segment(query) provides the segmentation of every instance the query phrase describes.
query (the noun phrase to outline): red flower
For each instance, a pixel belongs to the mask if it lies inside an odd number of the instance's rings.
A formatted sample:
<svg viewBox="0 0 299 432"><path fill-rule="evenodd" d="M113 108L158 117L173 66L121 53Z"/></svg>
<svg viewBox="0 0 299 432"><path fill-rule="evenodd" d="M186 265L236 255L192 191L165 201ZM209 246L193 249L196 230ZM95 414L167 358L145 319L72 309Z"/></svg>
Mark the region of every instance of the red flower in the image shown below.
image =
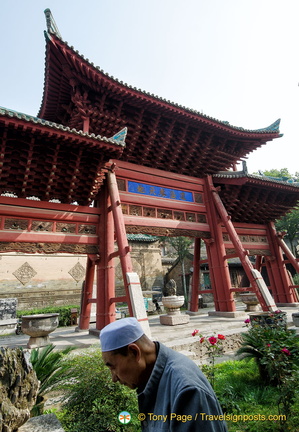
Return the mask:
<svg viewBox="0 0 299 432"><path fill-rule="evenodd" d="M201 337L199 342L202 343L205 341L205 337Z"/></svg>
<svg viewBox="0 0 299 432"><path fill-rule="evenodd" d="M224 335L220 334L218 334L218 339L221 340L225 340L226 338Z"/></svg>
<svg viewBox="0 0 299 432"><path fill-rule="evenodd" d="M212 336L208 339L211 345L215 345L217 342L217 338L216 338L213 336Z"/></svg>
<svg viewBox="0 0 299 432"><path fill-rule="evenodd" d="M267 347L271 347L271 344L267 344Z"/></svg>
<svg viewBox="0 0 299 432"><path fill-rule="evenodd" d="M281 348L281 352L285 353L287 355L291 355L291 353L287 348L283 348L282 350Z"/></svg>
<svg viewBox="0 0 299 432"><path fill-rule="evenodd" d="M195 336L199 331L200 330L196 329L192 332L192 336Z"/></svg>
<svg viewBox="0 0 299 432"><path fill-rule="evenodd" d="M248 318L243 322L247 324L248 323L250 323L250 319Z"/></svg>

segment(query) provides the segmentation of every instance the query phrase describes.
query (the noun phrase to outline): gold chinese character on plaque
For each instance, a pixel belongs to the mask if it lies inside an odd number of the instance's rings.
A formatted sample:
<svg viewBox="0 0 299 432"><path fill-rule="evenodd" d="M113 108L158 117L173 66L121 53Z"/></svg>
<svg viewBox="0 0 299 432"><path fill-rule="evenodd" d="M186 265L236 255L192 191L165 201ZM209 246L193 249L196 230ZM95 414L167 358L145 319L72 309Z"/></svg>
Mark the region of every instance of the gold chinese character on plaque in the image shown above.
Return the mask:
<svg viewBox="0 0 299 432"><path fill-rule="evenodd" d="M166 197L165 189L164 188L160 188L159 196L164 197Z"/></svg>
<svg viewBox="0 0 299 432"><path fill-rule="evenodd" d="M145 193L145 189L144 186L140 185L138 185L137 189L138 193Z"/></svg>

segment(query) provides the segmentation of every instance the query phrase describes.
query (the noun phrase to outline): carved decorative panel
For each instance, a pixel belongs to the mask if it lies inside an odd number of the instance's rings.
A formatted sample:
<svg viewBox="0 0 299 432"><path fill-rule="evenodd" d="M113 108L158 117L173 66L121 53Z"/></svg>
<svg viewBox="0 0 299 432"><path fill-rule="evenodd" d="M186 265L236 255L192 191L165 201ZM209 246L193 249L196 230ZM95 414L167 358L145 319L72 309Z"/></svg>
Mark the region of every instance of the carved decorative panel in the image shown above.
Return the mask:
<svg viewBox="0 0 299 432"><path fill-rule="evenodd" d="M77 282L78 282L84 278L85 274L85 270L83 266L78 262L75 266L74 265L68 273L73 277L73 279Z"/></svg>
<svg viewBox="0 0 299 432"><path fill-rule="evenodd" d="M174 219L176 220L180 220L184 221L185 220L185 216L184 212L176 211L174 211Z"/></svg>
<svg viewBox="0 0 299 432"><path fill-rule="evenodd" d="M130 215L138 216L142 216L142 208L141 206L131 205L130 204L130 209L129 211Z"/></svg>
<svg viewBox="0 0 299 432"><path fill-rule="evenodd" d="M34 220L33 222L32 220L32 225L31 230L34 231L53 231L53 222L40 221Z"/></svg>
<svg viewBox="0 0 299 432"><path fill-rule="evenodd" d="M205 214L197 214L197 222L202 223L207 223L206 216Z"/></svg>
<svg viewBox="0 0 299 432"><path fill-rule="evenodd" d="M96 234L96 226L94 225L84 224L80 224L79 226L78 233L81 234Z"/></svg>
<svg viewBox="0 0 299 432"><path fill-rule="evenodd" d="M144 207L143 210L143 215L146 217L154 217L155 219L156 215L156 209L152 207Z"/></svg>
<svg viewBox="0 0 299 432"><path fill-rule="evenodd" d="M24 219L8 218L6 218L5 221L4 225L4 229L19 230L23 230L21 231L27 230L28 224L28 220Z"/></svg>
<svg viewBox="0 0 299 432"><path fill-rule="evenodd" d="M190 222L196 222L196 218L194 213L186 213L186 220Z"/></svg>
<svg viewBox="0 0 299 432"><path fill-rule="evenodd" d="M203 203L203 195L200 193L194 193L194 198L196 203Z"/></svg>
<svg viewBox="0 0 299 432"><path fill-rule="evenodd" d="M58 253L85 254L98 254L99 250L97 245L71 244L49 243L38 243L16 242L0 242L0 252L12 252L35 253L43 253L47 254Z"/></svg>
<svg viewBox="0 0 299 432"><path fill-rule="evenodd" d="M159 218L168 219L172 219L172 211L167 209L158 209L157 212L157 217Z"/></svg>
<svg viewBox="0 0 299 432"><path fill-rule="evenodd" d="M56 232L71 233L75 233L76 231L76 224L68 223L64 223L58 222L56 225Z"/></svg>
<svg viewBox="0 0 299 432"><path fill-rule="evenodd" d="M141 232L144 234L147 234L157 236L171 236L175 237L180 236L195 237L199 237L203 239L210 238L211 234L208 232L204 232L192 230L179 229L173 228L150 227L140 227L131 225L127 225L126 230L127 234L137 234Z"/></svg>
<svg viewBox="0 0 299 432"><path fill-rule="evenodd" d="M117 179L117 183L119 191L126 191L126 183L124 179Z"/></svg>
<svg viewBox="0 0 299 432"><path fill-rule="evenodd" d="M24 285L30 281L37 273L36 272L26 261L25 263L14 272L13 273L14 276Z"/></svg>
<svg viewBox="0 0 299 432"><path fill-rule="evenodd" d="M121 207L123 214L128 214L128 205L126 204L121 204Z"/></svg>

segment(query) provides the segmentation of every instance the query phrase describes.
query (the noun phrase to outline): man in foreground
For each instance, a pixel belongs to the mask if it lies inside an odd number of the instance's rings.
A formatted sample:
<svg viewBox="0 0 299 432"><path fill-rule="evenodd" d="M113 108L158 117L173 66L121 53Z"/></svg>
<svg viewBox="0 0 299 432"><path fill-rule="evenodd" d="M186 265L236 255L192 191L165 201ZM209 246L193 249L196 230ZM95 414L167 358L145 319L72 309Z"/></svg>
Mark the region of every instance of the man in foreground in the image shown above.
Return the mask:
<svg viewBox="0 0 299 432"><path fill-rule="evenodd" d="M206 378L196 364L186 356L172 350L161 343L151 341L144 333L141 326L135 318L124 318L107 325L100 333L101 348L104 362L110 368L113 382L118 382L132 389L137 389L140 417L143 431L210 432L228 432L219 403L213 390Z"/></svg>

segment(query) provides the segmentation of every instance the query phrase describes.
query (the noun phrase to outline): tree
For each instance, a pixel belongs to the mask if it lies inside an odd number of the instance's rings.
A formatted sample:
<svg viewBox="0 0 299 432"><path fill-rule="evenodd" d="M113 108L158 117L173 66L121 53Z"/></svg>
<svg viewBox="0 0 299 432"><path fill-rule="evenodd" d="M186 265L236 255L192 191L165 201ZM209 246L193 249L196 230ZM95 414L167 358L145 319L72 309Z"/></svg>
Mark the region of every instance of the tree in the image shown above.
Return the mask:
<svg viewBox="0 0 299 432"><path fill-rule="evenodd" d="M171 246L175 251L182 268L182 276L183 286L185 301L186 305L188 302L188 296L186 282L186 276L184 259L185 259L189 251L189 249L193 241L190 238L186 237L163 237L163 241Z"/></svg>
<svg viewBox="0 0 299 432"><path fill-rule="evenodd" d="M276 221L275 226L277 231L286 232L285 238L289 240L291 247L292 253L297 257L297 253L295 245L295 239L299 233L299 208L297 207L280 219Z"/></svg>

